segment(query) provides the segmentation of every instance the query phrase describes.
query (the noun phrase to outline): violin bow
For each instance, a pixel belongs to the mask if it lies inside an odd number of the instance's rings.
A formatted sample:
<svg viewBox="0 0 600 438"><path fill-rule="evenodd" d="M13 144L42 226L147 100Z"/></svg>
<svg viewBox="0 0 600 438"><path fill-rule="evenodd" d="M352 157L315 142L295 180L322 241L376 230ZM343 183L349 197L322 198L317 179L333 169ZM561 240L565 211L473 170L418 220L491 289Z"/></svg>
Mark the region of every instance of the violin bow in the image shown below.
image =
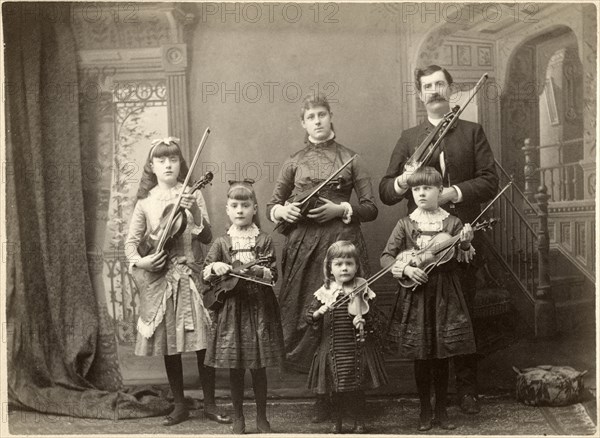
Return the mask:
<svg viewBox="0 0 600 438"><path fill-rule="evenodd" d="M245 274L231 273L231 272L226 275L249 281L268 286L273 286L273 283L265 280L261 280L260 278L255 277Z"/></svg>
<svg viewBox="0 0 600 438"><path fill-rule="evenodd" d="M497 199L514 183L510 180L505 187L500 191L480 213L474 220L473 223L475 226L477 222L482 216L493 204ZM439 265L440 261L443 260L447 253L452 249L454 245L450 245L442 254L439 258L431 267L427 272L431 272L435 267ZM413 292L418 286L418 284L414 284L416 285L412 288Z"/></svg>
<svg viewBox="0 0 600 438"><path fill-rule="evenodd" d="M355 154L346 162L329 177L315 188L301 203L301 205L305 203L310 199L315 196L318 192L328 184L345 168L359 155Z"/></svg>
<svg viewBox="0 0 600 438"><path fill-rule="evenodd" d="M317 186L307 197L300 202L300 205L302 205L309 201L313 197L323 188L327 185L346 167L359 155L355 154L329 177L324 181ZM287 222L285 221L280 221L274 228L275 231L281 226Z"/></svg>
<svg viewBox="0 0 600 438"><path fill-rule="evenodd" d="M369 284L376 281L392 269L395 263L395 261L389 265L376 273L372 276L367 279L364 283L356 287L348 294L343 296L334 302L331 307L335 309L336 308L350 301L355 295L359 293L361 289L364 289L369 286Z"/></svg>
<svg viewBox="0 0 600 438"><path fill-rule="evenodd" d="M241 272L235 272L230 271L219 278L215 281L217 283L223 280L225 276L229 276L238 278L269 286L273 286L272 282L265 281L260 279ZM269 262L269 257L263 256L256 259L236 268L238 271L242 271L249 268L257 265L261 265Z"/></svg>
<svg viewBox="0 0 600 438"><path fill-rule="evenodd" d="M166 242L167 236L172 225L176 214L181 202L181 198L186 189L189 182L191 178L194 168L199 158L201 152L205 145L207 139L210 132L210 128L206 128L200 143L195 154L179 194L175 205L172 209L167 221L165 228L157 245L156 253L160 252L163 248Z"/></svg>

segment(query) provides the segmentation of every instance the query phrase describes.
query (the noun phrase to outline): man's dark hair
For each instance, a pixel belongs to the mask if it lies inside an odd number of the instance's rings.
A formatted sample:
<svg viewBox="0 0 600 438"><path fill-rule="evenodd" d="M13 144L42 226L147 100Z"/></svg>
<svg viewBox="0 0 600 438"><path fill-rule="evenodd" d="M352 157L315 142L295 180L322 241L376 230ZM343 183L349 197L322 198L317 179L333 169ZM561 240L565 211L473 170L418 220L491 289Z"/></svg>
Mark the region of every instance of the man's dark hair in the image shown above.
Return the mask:
<svg viewBox="0 0 600 438"><path fill-rule="evenodd" d="M415 80L415 84L419 92L421 91L421 77L430 75L438 71L442 71L449 85L453 84L453 79L449 72L444 68L437 65L430 65L422 69L420 68L415 69L415 74L414 72Z"/></svg>

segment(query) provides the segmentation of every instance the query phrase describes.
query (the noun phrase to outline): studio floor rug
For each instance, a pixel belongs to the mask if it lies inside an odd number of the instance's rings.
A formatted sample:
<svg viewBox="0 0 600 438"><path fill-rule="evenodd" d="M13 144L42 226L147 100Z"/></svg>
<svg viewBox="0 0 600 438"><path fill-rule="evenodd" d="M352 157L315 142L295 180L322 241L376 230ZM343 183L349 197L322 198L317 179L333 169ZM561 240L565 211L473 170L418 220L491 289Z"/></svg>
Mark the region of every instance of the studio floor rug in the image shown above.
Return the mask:
<svg viewBox="0 0 600 438"><path fill-rule="evenodd" d="M483 397L481 414L471 416L462 414L457 406L451 406L449 412L451 419L457 426L457 430L449 431L434 428L425 434L434 435L488 435L492 436L511 435L543 436L548 435L595 435L597 428L581 403L565 407L545 408L525 406L508 397ZM231 434L229 426L214 423L203 418L201 410L192 411L191 420L169 428L161 426L162 417L128 420L97 420L45 415L35 412L11 411L7 416L10 432L14 434L36 435L47 434L74 435L119 434L212 435ZM367 426L370 435L423 435L416 431L419 408L418 400L409 398L380 398L368 400ZM269 400L268 413L274 432L290 434L328 434L331 427L330 423L310 424L313 401L308 399L295 399ZM256 433L255 405L249 398L245 405L247 433ZM349 432L353 424L349 419L344 422L345 431ZM229 412L232 405L225 403L220 406Z"/></svg>

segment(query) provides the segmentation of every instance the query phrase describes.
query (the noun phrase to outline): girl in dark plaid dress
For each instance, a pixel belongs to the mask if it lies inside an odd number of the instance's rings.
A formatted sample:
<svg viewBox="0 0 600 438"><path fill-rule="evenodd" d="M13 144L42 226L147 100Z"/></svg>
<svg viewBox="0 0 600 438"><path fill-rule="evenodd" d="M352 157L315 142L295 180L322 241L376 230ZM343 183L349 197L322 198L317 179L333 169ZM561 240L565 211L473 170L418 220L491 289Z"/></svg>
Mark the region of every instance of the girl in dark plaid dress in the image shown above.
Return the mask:
<svg viewBox="0 0 600 438"><path fill-rule="evenodd" d="M471 322L456 269L458 261L469 262L475 253L470 243L473 237L473 230L469 224L463 225L460 220L439 207L438 200L442 190L442 175L432 167L423 167L412 174L408 179L417 207L410 215L399 220L389 239L381 258L382 268L394 264L391 272L396 278L413 281L417 288L400 288L400 311L393 313L398 317L393 319L390 332L390 341L399 342L401 357L414 359L414 372L421 405L418 431L426 431L436 424L447 431L456 428L447 417L447 390L449 369L448 364L450 357L467 354L475 352L475 342ZM460 234L460 244L453 259L437 266L428 273L415 265L411 250L423 249L439 232L453 236ZM432 375L435 391L435 413L432 408L430 394Z"/></svg>
<svg viewBox="0 0 600 438"><path fill-rule="evenodd" d="M244 380L245 370L250 369L255 397L257 413L257 428L259 433L271 433L271 427L266 415L267 387L266 367L281 365L283 357L283 336L277 299L271 286L250 281L239 279L237 285L230 291L222 307L212 313L212 323L205 364L210 366L229 369L231 394L234 411L233 433L238 434L245 433L245 421L243 413ZM260 258L267 258L268 266L254 265L247 273L268 283L277 281L277 269L273 244L270 236L258 228L257 199L250 180L240 182L232 182L227 195L226 212L232 224L225 235L215 240L206 257L203 275L205 282L211 282L231 271L233 263L246 264Z"/></svg>
<svg viewBox="0 0 600 438"><path fill-rule="evenodd" d="M365 433L364 417L365 405L365 389L375 388L387 383L387 377L382 356L374 337L370 336L375 322L373 316L375 312L372 308L375 294L368 286L359 293L369 304L369 308L363 315L350 313L351 308L347 302L341 305L333 305L336 301L350 293L367 280L358 276L360 264L357 248L350 241L337 241L329 247L324 260L324 285L316 291L306 314L306 319L320 335L320 343L314 355L308 377L308 387L318 394L330 394L332 399L332 407L334 423L333 433L342 433L342 415L345 407L351 407L354 419L353 433Z"/></svg>

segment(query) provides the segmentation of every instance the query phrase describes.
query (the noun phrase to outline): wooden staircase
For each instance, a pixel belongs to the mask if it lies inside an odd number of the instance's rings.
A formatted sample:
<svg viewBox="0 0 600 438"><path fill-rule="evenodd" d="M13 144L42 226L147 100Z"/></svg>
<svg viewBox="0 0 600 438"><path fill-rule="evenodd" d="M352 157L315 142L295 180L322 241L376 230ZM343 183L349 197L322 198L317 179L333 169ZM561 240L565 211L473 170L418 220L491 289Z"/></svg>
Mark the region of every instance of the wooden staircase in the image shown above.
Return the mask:
<svg viewBox="0 0 600 438"><path fill-rule="evenodd" d="M589 201L569 201L568 209L560 202L549 203L546 186L540 186L535 194L529 196L513 184L491 208L488 216L500 218L501 224L484 235L488 258L488 270L492 271L494 279L509 293L510 301L527 327L538 337L550 336L555 334L583 330L593 330L595 326L595 245L593 239L594 209L589 207ZM500 164L496 162L502 188L512 179ZM593 236L587 241L584 236Z"/></svg>

